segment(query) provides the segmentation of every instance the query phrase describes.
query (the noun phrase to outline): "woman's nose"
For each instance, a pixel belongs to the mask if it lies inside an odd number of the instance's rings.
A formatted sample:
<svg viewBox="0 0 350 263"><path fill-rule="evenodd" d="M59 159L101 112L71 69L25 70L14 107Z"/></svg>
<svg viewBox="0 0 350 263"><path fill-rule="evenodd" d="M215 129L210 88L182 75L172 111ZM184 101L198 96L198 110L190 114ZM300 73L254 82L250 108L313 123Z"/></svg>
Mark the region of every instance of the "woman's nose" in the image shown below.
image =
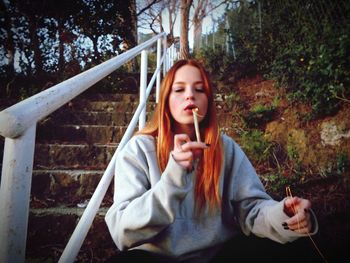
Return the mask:
<svg viewBox="0 0 350 263"><path fill-rule="evenodd" d="M192 89L193 88L188 88L186 91L185 97L188 101L188 99L193 99L194 97L194 93Z"/></svg>

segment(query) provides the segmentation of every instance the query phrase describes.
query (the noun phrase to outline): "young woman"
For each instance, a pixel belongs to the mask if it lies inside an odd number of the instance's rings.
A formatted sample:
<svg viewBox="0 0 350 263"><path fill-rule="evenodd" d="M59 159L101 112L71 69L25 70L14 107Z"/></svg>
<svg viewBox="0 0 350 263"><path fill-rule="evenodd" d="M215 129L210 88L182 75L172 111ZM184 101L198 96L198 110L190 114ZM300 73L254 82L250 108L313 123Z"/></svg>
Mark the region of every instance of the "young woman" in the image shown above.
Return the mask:
<svg viewBox="0 0 350 263"><path fill-rule="evenodd" d="M300 237L316 233L318 229L317 221L310 208L310 201L299 197L287 198L279 202L272 199L266 192L248 158L232 138L220 133L218 128L216 108L214 103L212 85L204 68L195 60L180 60L169 70L162 83L160 101L153 116L144 129L137 133L122 150L116 160L114 203L106 214L106 222L114 242L122 252L116 262L123 262L123 259L151 259L155 262L223 262L223 258L238 255L241 248L235 243L229 243L241 231L248 236L264 237L282 244L290 242ZM200 142L196 136L193 113L193 109L197 109L200 132Z"/></svg>

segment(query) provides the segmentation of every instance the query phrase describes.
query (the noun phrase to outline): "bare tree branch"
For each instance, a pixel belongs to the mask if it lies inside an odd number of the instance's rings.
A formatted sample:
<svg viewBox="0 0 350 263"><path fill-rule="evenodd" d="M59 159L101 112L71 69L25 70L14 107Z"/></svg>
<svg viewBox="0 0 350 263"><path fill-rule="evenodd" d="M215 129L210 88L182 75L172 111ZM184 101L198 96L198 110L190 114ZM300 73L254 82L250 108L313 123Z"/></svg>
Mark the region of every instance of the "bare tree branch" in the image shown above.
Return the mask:
<svg viewBox="0 0 350 263"><path fill-rule="evenodd" d="M151 2L146 6L139 11L136 15L137 16L141 15L141 14L150 8L155 4L162 1L163 0L154 0Z"/></svg>

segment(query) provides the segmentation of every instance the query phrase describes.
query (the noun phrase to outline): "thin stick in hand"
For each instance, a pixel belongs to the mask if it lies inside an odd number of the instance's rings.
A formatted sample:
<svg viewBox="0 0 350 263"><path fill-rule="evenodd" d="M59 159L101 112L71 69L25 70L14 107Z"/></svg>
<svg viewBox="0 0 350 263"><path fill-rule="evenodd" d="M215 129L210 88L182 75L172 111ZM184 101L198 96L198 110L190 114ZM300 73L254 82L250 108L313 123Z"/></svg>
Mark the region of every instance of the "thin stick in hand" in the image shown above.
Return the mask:
<svg viewBox="0 0 350 263"><path fill-rule="evenodd" d="M194 121L195 130L197 141L197 142L201 142L200 133L198 120L197 116L198 118L197 111L198 113L198 108L193 108L195 109L192 109Z"/></svg>
<svg viewBox="0 0 350 263"><path fill-rule="evenodd" d="M317 251L322 258L326 263L328 263L327 259L324 256L316 244L316 243L311 236L309 232L307 232L307 234L314 246ZM289 186L287 186L286 189L286 193L287 197L292 198L293 198L293 196L291 190ZM292 208L295 215L297 212L295 207L293 203L292 206ZM298 217L297 216L298 222L298 227L300 230L300 226Z"/></svg>

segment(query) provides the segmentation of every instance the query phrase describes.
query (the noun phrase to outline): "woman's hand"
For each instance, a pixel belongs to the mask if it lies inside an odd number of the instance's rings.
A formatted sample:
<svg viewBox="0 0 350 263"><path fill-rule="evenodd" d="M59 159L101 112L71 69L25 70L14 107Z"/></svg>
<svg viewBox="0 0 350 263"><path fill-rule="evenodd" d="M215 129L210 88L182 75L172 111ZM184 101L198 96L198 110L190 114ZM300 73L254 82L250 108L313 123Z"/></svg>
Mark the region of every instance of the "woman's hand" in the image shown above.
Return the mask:
<svg viewBox="0 0 350 263"><path fill-rule="evenodd" d="M207 149L208 147L209 146L204 143L200 142L191 141L188 135L186 134L176 134L174 137L174 148L172 152L171 153L174 159L178 164L186 169L192 170L194 160L198 158L201 154L203 149Z"/></svg>
<svg viewBox="0 0 350 263"><path fill-rule="evenodd" d="M302 234L306 234L312 231L312 225L311 216L309 210L311 206L311 201L297 197L290 197L285 200L284 205L284 212L291 217L282 224L285 229L289 229L296 232Z"/></svg>

